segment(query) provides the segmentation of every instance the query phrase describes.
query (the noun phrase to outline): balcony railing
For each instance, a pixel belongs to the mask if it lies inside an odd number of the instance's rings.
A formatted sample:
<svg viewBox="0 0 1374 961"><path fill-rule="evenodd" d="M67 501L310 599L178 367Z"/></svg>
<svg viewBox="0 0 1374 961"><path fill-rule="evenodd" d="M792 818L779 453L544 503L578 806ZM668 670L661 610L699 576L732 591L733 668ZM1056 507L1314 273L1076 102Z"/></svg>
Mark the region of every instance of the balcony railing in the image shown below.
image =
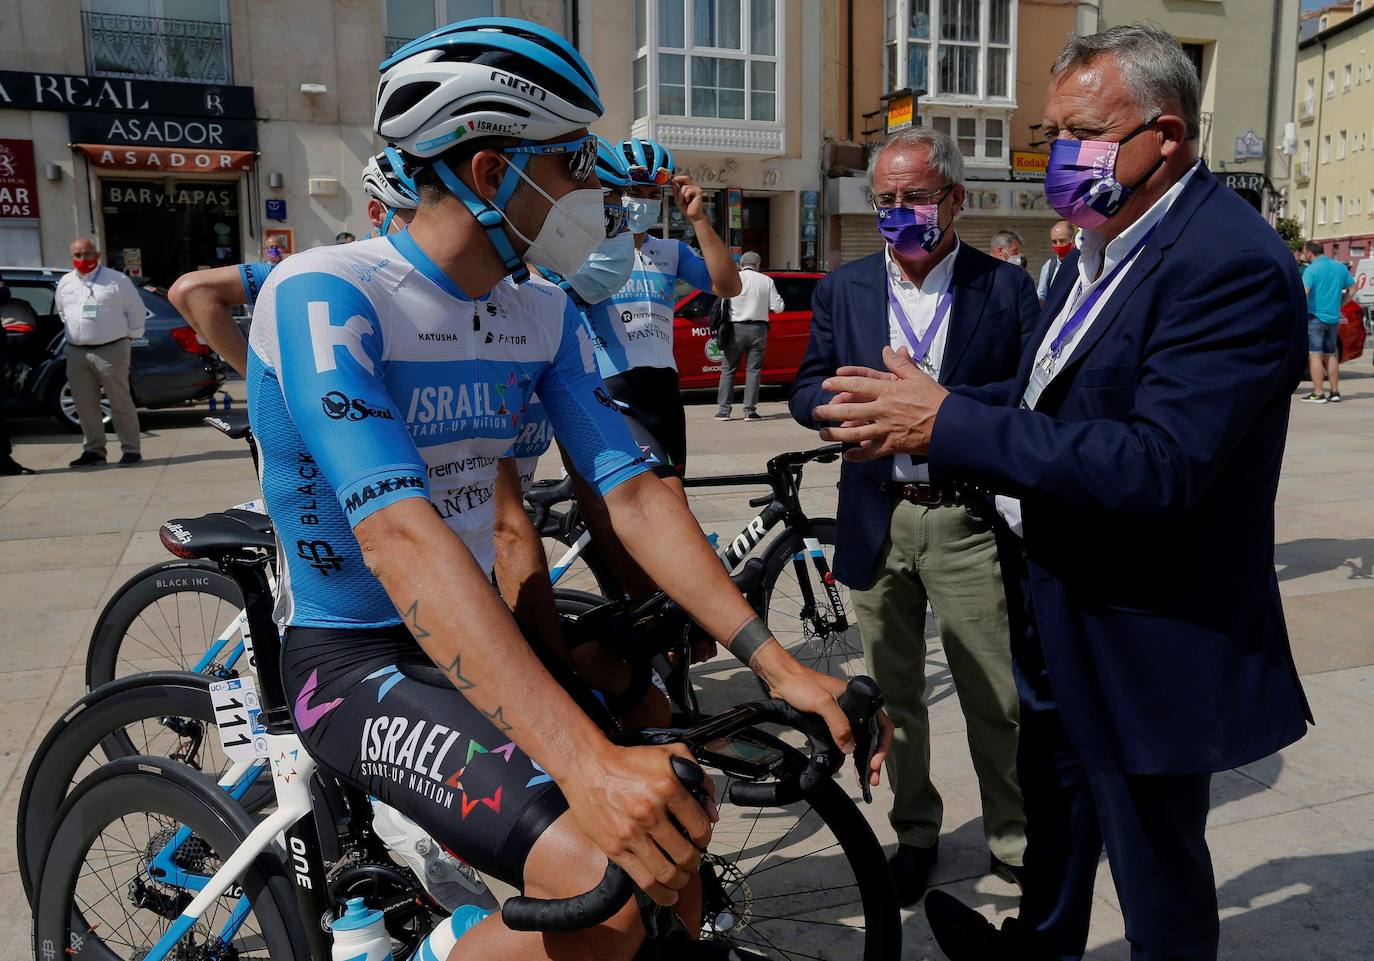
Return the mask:
<svg viewBox="0 0 1374 961"><path fill-rule="evenodd" d="M224 22L165 18L83 11L88 73L95 75L225 84L232 84L232 51L229 24Z"/></svg>

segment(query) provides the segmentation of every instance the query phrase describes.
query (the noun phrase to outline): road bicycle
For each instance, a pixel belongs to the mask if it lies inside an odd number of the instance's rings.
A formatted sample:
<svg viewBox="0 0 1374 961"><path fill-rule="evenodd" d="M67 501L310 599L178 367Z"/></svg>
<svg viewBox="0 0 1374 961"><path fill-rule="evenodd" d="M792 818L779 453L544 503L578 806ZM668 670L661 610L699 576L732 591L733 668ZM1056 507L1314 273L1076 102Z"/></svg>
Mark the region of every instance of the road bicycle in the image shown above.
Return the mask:
<svg viewBox="0 0 1374 961"><path fill-rule="evenodd" d="M863 671L862 648L848 589L833 578L830 567L836 537L833 518L809 518L799 500L805 464L834 462L842 448L832 445L808 451L785 453L770 459L762 473L687 478L687 485L694 488L766 486L769 492L748 502L761 510L721 551L722 562L734 573L755 555L763 561L761 588L749 594L751 602L783 645L801 663L845 680ZM90 691L113 679L146 670L177 668L205 673L221 680L238 676L242 658L253 659L252 641L236 585L212 564L177 559L153 566L132 578L110 600L96 621L87 655L87 686ZM601 597L618 598L624 594L594 546L573 500L569 481L534 484L527 496L527 507L537 531L568 547L550 566L555 586L569 583L571 570L588 569ZM245 416L208 417L205 421L232 438L246 440L256 464L257 452ZM266 533L272 530L259 501L238 506L241 521ZM782 530L757 553L766 534L779 525Z"/></svg>
<svg viewBox="0 0 1374 961"><path fill-rule="evenodd" d="M240 586L260 656L261 699L267 722L260 736L272 770L276 809L256 826L234 797L250 789L268 763L260 758L234 764L217 785L181 763L139 756L114 761L83 781L59 809L36 890L34 943L41 957L60 952L159 959L167 957L324 958L327 922L335 913L328 880L354 852L368 850L367 800L341 784L328 790L291 728L277 666L279 639L271 619L262 535L223 514L165 525L163 542L212 561ZM900 954L900 920L880 849L867 823L831 775L843 759L819 719L801 715L778 701L750 703L687 727L639 732L631 743L685 743L700 762L722 777L722 821L702 868L705 934L770 958L827 957L894 959ZM628 892L616 868L596 890L569 903L541 905L513 898L504 909L509 923L543 929L556 922L585 926L618 909ZM855 762L860 764L876 735L877 691L863 678L852 683L845 705L862 743ZM804 753L755 726L767 721L805 732L810 750ZM853 881L825 885L817 879L839 868ZM399 910L407 901L399 895L381 906ZM669 937L670 926L650 924L650 930ZM340 808L320 810L331 795Z"/></svg>

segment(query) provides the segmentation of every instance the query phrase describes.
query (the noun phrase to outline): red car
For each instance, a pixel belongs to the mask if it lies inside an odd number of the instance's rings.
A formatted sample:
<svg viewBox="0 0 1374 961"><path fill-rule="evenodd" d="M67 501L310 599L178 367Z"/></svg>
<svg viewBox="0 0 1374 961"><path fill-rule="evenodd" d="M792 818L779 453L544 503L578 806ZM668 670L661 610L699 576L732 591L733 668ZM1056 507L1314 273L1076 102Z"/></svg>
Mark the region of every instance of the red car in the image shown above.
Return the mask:
<svg viewBox="0 0 1374 961"><path fill-rule="evenodd" d="M814 272L766 270L766 274L773 279L785 305L783 312L771 315L761 383L768 385L792 385L808 343L812 316L811 301L813 291L824 275ZM709 312L717 297L709 292L690 291L676 303L674 326L674 352L682 389L714 388L718 385L723 356L709 330ZM741 369L736 376L736 386L743 386L745 372Z"/></svg>

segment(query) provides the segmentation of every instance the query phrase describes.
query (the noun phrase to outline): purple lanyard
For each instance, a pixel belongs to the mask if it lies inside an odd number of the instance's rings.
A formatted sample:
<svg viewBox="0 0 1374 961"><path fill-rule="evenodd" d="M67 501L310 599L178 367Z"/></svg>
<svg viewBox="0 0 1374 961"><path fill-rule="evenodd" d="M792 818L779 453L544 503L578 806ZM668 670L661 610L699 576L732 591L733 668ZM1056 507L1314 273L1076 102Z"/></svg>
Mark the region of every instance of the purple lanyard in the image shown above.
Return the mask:
<svg viewBox="0 0 1374 961"><path fill-rule="evenodd" d="M911 349L913 360L919 364L924 362L937 333L951 306L952 294L948 286L937 304L934 316L924 335L918 338L893 288L893 281L889 276L888 291L888 301L899 326Z"/></svg>
<svg viewBox="0 0 1374 961"><path fill-rule="evenodd" d="M1111 285L1116 275L1129 265L1149 240L1158 224L1150 228L1137 244L1112 269L1088 295L1073 313L1051 343L1048 359L1056 362L1064 346L1085 321L1087 317L1104 293Z"/></svg>

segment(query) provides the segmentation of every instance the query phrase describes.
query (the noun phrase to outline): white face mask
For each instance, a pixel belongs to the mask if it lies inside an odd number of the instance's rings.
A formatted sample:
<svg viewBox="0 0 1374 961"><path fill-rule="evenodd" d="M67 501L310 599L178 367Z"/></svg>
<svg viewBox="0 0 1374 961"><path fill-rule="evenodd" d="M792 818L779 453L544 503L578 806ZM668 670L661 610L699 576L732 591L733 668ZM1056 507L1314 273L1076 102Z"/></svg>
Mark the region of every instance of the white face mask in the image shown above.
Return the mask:
<svg viewBox="0 0 1374 961"><path fill-rule="evenodd" d="M609 239L603 240L579 269L566 278L579 297L588 304L600 303L624 288L634 270L635 262L635 252L633 234L626 230Z"/></svg>
<svg viewBox="0 0 1374 961"><path fill-rule="evenodd" d="M532 240L524 235L501 210L501 215L512 232L529 246L523 259L568 277L579 269L604 238L605 229L602 195L600 189L588 188L574 189L556 201L517 167L512 167L522 180L549 202L551 206L536 237Z"/></svg>
<svg viewBox="0 0 1374 961"><path fill-rule="evenodd" d="M641 234L646 232L660 221L662 214L662 198L649 199L626 196L623 200L623 205L626 211L626 221L632 233Z"/></svg>

